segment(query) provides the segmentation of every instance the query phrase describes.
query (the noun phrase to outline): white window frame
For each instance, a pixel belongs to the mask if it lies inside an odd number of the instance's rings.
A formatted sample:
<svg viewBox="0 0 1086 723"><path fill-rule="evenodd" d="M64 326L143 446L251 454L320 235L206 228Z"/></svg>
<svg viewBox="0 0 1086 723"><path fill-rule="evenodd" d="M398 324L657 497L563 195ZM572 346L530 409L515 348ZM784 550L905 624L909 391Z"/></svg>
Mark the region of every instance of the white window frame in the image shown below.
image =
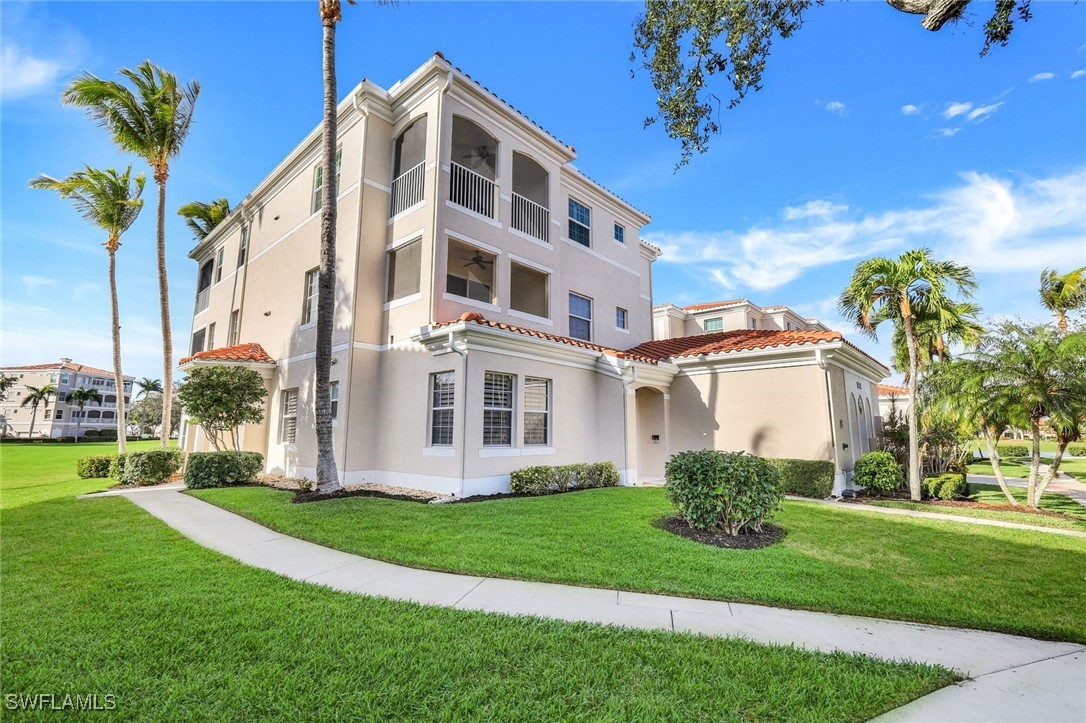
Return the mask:
<svg viewBox="0 0 1086 723"><path fill-rule="evenodd" d="M552 379L524 376L523 430L526 436L529 429L529 415L542 415L544 419L543 432L544 438L542 442L535 441L531 442L525 437L523 446L542 447L548 447L551 443L552 426L551 422L552 388ZM540 383L544 384L543 408L530 407L528 391L531 386Z"/></svg>
<svg viewBox="0 0 1086 723"><path fill-rule="evenodd" d="M229 325L228 328L228 346L235 346L239 344L240 322L240 309L236 309L231 312Z"/></svg>
<svg viewBox="0 0 1086 723"><path fill-rule="evenodd" d="M573 335L572 324L568 324L570 337L582 340L591 343L593 338L592 325L593 299L577 292L569 291L567 299L567 309L569 320L575 319L587 321L589 331L587 340ZM589 315L587 318L573 313L572 304L570 302L574 296L589 302Z"/></svg>
<svg viewBox="0 0 1086 723"><path fill-rule="evenodd" d="M250 229L247 224L243 224L241 228L241 236L237 260L237 267L240 268L246 264L248 256L248 248L250 237Z"/></svg>
<svg viewBox="0 0 1086 723"><path fill-rule="evenodd" d="M329 384L329 391L331 415L332 420L336 421L338 417L339 389L339 381L331 381Z"/></svg>
<svg viewBox="0 0 1086 723"><path fill-rule="evenodd" d="M587 244L573 238L573 234L568 232L571 230L567 227L568 240L591 249L591 220L592 208L586 204L571 196L569 196L567 206L568 224L579 226L585 230L587 237ZM587 211L587 224L574 218L572 206L576 204Z"/></svg>
<svg viewBox="0 0 1086 723"><path fill-rule="evenodd" d="M455 372L448 370L430 374L428 389L429 398L428 441L430 447L452 447L455 442L455 395L456 381ZM450 415L448 441L435 442L435 423L438 411L448 411ZM435 395L438 380L445 377L449 379L448 383L451 388L447 404L438 405Z"/></svg>
<svg viewBox="0 0 1086 723"><path fill-rule="evenodd" d="M723 330L723 317L714 317L705 320L704 329L706 333L715 333ZM709 326L711 322L719 322L719 328L714 329L710 329Z"/></svg>
<svg viewBox="0 0 1086 723"><path fill-rule="evenodd" d="M624 331L628 331L629 325L629 313L627 309L616 306L616 329Z"/></svg>
<svg viewBox="0 0 1086 723"><path fill-rule="evenodd" d="M220 246L216 255L214 283L218 283L222 281L225 257L225 247Z"/></svg>
<svg viewBox="0 0 1086 723"><path fill-rule="evenodd" d="M615 242L620 244L625 245L625 229L623 225L616 222L614 225L614 238Z"/></svg>
<svg viewBox="0 0 1086 723"><path fill-rule="evenodd" d="M318 163L314 169L314 174L313 193L311 207L311 213L316 213L322 209L323 201L322 193L323 195L324 174L323 163ZM342 147L338 147L336 153L336 167L334 193L338 198L342 169Z"/></svg>
<svg viewBox="0 0 1086 723"><path fill-rule="evenodd" d="M309 270L305 274L305 279L303 289L303 294L302 327L307 327L316 323L317 311L317 306L319 295L319 266Z"/></svg>
<svg viewBox="0 0 1086 723"><path fill-rule="evenodd" d="M214 344L216 325L215 323L210 323L207 328L205 343L208 350L216 348Z"/></svg>
<svg viewBox="0 0 1086 723"><path fill-rule="evenodd" d="M484 380L482 406L483 414L482 447L513 447L515 442L515 433L516 375L505 372L484 371ZM508 441L497 443L487 441L487 412L495 412L506 416L508 420ZM498 378L509 379L509 406L501 406L488 402L487 396L488 388L492 378Z"/></svg>
<svg viewBox="0 0 1086 723"><path fill-rule="evenodd" d="M297 424L298 392L297 388L281 390L280 399L279 444L294 444L297 440ZM290 431L289 440L287 433L287 420L292 420L293 423ZM288 412L289 403L293 399L293 412Z"/></svg>

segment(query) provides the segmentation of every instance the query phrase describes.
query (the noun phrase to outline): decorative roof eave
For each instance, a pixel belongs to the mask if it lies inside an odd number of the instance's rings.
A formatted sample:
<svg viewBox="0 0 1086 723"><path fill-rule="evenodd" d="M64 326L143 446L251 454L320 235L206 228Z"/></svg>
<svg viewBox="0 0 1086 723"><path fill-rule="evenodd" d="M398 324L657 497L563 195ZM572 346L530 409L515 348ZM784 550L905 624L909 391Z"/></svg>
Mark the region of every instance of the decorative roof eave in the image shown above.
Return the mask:
<svg viewBox="0 0 1086 723"><path fill-rule="evenodd" d="M843 357L840 364L877 381L889 376L889 369L846 340L829 340L794 344L785 344L749 349L730 350L703 354L689 355L674 357L670 360L681 369L685 368L733 363L742 364L754 361L770 361L774 359L805 356L804 363L815 363L818 359L817 353L808 356L807 352L833 352L822 357L828 360L833 359L836 353L840 352Z"/></svg>
<svg viewBox="0 0 1086 723"><path fill-rule="evenodd" d="M258 343L246 343L202 351L180 360L178 368L184 372L200 366L243 366L257 370L266 378L270 377L271 371L277 367L276 361L269 356Z"/></svg>

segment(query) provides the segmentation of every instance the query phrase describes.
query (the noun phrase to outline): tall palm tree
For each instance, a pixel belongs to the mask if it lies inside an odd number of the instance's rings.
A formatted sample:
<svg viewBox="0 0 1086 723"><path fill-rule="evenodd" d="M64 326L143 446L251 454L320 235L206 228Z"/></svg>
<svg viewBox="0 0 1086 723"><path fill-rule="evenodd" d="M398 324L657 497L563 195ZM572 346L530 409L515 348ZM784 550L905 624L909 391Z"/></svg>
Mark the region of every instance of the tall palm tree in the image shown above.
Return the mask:
<svg viewBox="0 0 1086 723"><path fill-rule="evenodd" d="M173 375L173 350L170 320L165 238L166 183L169 175L169 162L178 155L189 132L200 87L196 81L181 85L173 74L153 64L148 59L134 69L122 68L118 73L131 84L132 89L119 81L105 80L86 72L74 80L62 96L63 103L84 108L92 118L111 133L114 143L121 149L137 155L150 165L158 189L157 232L157 254L164 369L164 387L171 388ZM164 396L164 419L170 419L172 397ZM170 428L164 424L161 440L162 447L168 445Z"/></svg>
<svg viewBox="0 0 1086 723"><path fill-rule="evenodd" d="M122 174L113 169L99 170L86 166L84 170L75 172L63 181L43 174L31 182L30 187L56 191L63 198L71 201L84 218L106 232L108 239L104 242L109 258L109 283L111 303L114 376L118 391L117 414L118 448L121 453L126 449L124 386L121 362L120 322L116 281L116 252L120 245L120 237L135 221L143 207L143 201L140 197L145 185L145 176L141 173L132 178L130 165Z"/></svg>
<svg viewBox="0 0 1086 723"><path fill-rule="evenodd" d="M918 343L916 324L919 310L945 308L952 303L949 293L952 285L964 296L970 296L977 285L973 274L967 267L952 262L932 260L930 249L920 248L905 252L898 259L872 258L860 263L838 301L839 312L866 334L875 339L877 326L885 320L900 323L904 331L908 356L910 403L908 411L909 441L909 485L911 498L920 501L921 493L917 413L917 384L919 364Z"/></svg>
<svg viewBox="0 0 1086 723"><path fill-rule="evenodd" d="M949 346L975 347L985 335L985 329L978 319L981 310L978 304L970 302L956 302L952 300L937 309L916 309L915 329L917 337L918 365L921 375L930 363L943 361L950 358ZM893 351L892 364L895 370L904 373L907 381L909 372L907 343L903 324L895 323L891 343Z"/></svg>
<svg viewBox="0 0 1086 723"><path fill-rule="evenodd" d="M135 381L136 385L140 387L140 392L134 396L133 402L137 402L142 398L155 393L160 394L164 391L160 380L145 377ZM140 422L140 436L142 437L145 427L145 421L146 411L145 406L141 407Z"/></svg>
<svg viewBox="0 0 1086 723"><path fill-rule="evenodd" d="M46 384L40 387L27 386L28 393L21 403L23 407L30 406L32 409L32 417L28 434L28 438L32 438L36 419L36 413L39 405L43 403L48 404L50 397L56 396L56 386L53 384Z"/></svg>
<svg viewBox="0 0 1086 723"><path fill-rule="evenodd" d="M74 404L78 407L79 415L77 418L77 427L75 436L77 443L80 437L80 433L83 417L83 412L85 405L89 402L101 403L102 399L102 395L97 389L80 387L70 393L67 400L69 404Z"/></svg>
<svg viewBox="0 0 1086 723"><path fill-rule="evenodd" d="M200 201L195 201L182 205L178 210L178 215L185 217L185 223L198 241L202 240L220 223L229 216L231 210L228 200L224 198L218 198L209 203Z"/></svg>
<svg viewBox="0 0 1086 723"><path fill-rule="evenodd" d="M1058 327L1060 334L1066 334L1068 329L1067 314L1072 311L1086 307L1086 267L1081 267L1061 275L1054 270L1046 268L1041 273L1039 290L1041 302L1044 306L1056 314Z"/></svg>

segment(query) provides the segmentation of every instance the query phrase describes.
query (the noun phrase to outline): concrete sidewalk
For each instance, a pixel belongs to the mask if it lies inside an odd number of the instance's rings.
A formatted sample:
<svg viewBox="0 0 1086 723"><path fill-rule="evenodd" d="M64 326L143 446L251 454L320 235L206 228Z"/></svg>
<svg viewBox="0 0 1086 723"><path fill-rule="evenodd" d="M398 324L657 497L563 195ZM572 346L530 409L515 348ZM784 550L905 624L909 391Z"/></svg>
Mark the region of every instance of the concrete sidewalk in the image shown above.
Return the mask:
<svg viewBox="0 0 1086 723"><path fill-rule="evenodd" d="M886 720L1021 720L1086 721L1086 688L1074 682L1086 681L1086 646L984 632L770 607L444 573L404 567L338 551L281 534L179 491L179 484L147 490L104 493L124 496L194 541L250 565L291 578L347 592L461 609L651 629L661 629L747 639L761 643L787 645L828 652L837 650L886 658L939 664L966 674L972 679L928 696L890 713Z"/></svg>

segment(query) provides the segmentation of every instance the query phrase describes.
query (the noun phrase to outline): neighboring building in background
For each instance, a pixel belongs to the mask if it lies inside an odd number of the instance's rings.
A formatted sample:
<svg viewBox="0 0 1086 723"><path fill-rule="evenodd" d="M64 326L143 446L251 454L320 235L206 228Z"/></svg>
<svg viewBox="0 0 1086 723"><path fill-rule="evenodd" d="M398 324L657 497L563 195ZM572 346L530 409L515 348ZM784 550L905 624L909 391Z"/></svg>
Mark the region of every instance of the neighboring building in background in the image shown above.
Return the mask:
<svg viewBox="0 0 1086 723"><path fill-rule="evenodd" d="M68 396L75 389L82 387L97 390L102 396L102 403L88 402L82 412L81 435L90 430L115 429L118 393L113 372L75 363L69 358L61 358L60 362L23 366L9 366L0 368L0 374L14 377L18 380L6 393L4 401L0 403L0 435L7 437L29 437L32 416L34 417L33 438L53 438L74 436L79 420L80 411L77 406L68 404ZM49 384L56 385L57 394L38 406L36 416L30 406L22 406L28 387L41 388ZM127 406L132 391L133 377L125 376L123 395Z"/></svg>
<svg viewBox="0 0 1086 723"><path fill-rule="evenodd" d="M911 402L910 391L908 387L886 384L878 384L879 413L884 422L890 419L891 410L894 410L904 418L908 413Z"/></svg>
<svg viewBox="0 0 1086 723"><path fill-rule="evenodd" d="M773 306L761 307L745 299L701 303L680 307L670 304L657 305L653 309L653 324L654 338L660 340L706 333L741 330L822 331L830 330L816 319L805 318L787 306Z"/></svg>

